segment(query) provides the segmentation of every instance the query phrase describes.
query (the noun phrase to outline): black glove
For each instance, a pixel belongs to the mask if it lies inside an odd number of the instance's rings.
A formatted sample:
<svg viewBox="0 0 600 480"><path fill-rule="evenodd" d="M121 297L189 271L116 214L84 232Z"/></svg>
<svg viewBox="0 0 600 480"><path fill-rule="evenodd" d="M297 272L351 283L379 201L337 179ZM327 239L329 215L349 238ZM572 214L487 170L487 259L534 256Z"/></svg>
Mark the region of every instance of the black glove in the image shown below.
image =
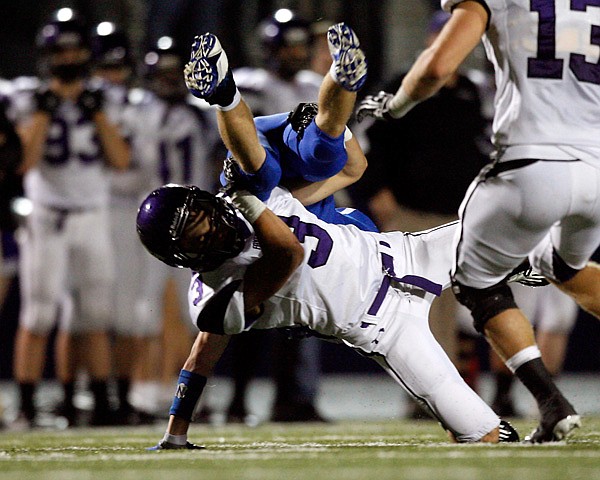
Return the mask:
<svg viewBox="0 0 600 480"><path fill-rule="evenodd" d="M91 90L86 88L80 95L77 101L77 105L81 108L85 117L92 120L94 114L98 112L102 109L104 102L104 94L102 90L98 89Z"/></svg>
<svg viewBox="0 0 600 480"><path fill-rule="evenodd" d="M237 162L233 157L227 157L224 162L223 167L223 171L225 179L225 185L221 189L221 191L229 195L233 192L237 190L241 190L246 189L244 179L241 173L241 168Z"/></svg>
<svg viewBox="0 0 600 480"><path fill-rule="evenodd" d="M34 99L37 110L48 114L51 116L54 114L61 102L61 99L55 93L50 90L46 88L41 88L36 91L34 95Z"/></svg>
<svg viewBox="0 0 600 480"><path fill-rule="evenodd" d="M358 122L360 122L367 117L372 117L378 119L382 119L389 120L394 118L389 113L388 103L394 95L380 90L377 95L367 95L364 100L361 101L356 112L356 118Z"/></svg>
<svg viewBox="0 0 600 480"><path fill-rule="evenodd" d="M145 450L152 451L183 449L195 450L200 449L205 449L206 447L188 442L184 445L178 445L162 440L156 445L148 448Z"/></svg>
<svg viewBox="0 0 600 480"><path fill-rule="evenodd" d="M288 120L293 130L298 133L298 138L302 140L305 129L309 126L313 119L318 113L318 103L301 103L289 114Z"/></svg>

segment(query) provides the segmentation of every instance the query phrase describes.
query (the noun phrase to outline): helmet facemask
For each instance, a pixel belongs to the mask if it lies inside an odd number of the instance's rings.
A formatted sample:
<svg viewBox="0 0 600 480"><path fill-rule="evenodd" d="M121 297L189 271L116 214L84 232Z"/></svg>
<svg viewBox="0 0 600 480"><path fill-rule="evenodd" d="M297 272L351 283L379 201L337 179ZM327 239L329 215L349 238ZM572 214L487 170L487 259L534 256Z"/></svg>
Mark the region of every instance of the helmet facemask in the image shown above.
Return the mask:
<svg viewBox="0 0 600 480"><path fill-rule="evenodd" d="M244 223L237 215L234 209L225 199L203 191L195 187L179 187L179 189L186 188L187 192L185 199L177 205L165 209L170 210L164 218L168 219L168 225L161 225L168 228L167 237L159 229L151 214L148 221L139 218L144 213L138 214L138 230L142 242L153 255L169 265L181 268L189 268L198 272L213 271L226 260L239 254L245 243L245 234L247 230ZM151 205L151 209L161 211L161 202ZM142 204L141 213L149 200ZM160 211L156 213L155 219L159 218ZM208 228L200 228L206 223ZM167 191L164 186L160 191ZM152 194L148 198L152 200Z"/></svg>

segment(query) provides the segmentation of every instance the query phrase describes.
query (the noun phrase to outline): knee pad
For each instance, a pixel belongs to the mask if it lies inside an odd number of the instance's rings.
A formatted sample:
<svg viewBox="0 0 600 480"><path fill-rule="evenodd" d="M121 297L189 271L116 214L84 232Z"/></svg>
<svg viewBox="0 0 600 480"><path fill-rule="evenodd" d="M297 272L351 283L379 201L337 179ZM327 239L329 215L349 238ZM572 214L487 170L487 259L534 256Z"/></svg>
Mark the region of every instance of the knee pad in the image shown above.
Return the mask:
<svg viewBox="0 0 600 480"><path fill-rule="evenodd" d="M473 318L475 329L482 334L487 321L491 318L510 308L518 308L514 300L513 293L506 283L500 283L484 289L477 289L463 285L453 279L452 282L452 289L458 301L470 310Z"/></svg>
<svg viewBox="0 0 600 480"><path fill-rule="evenodd" d="M563 260L554 248L552 251L552 264L555 277L559 284L567 281L573 278L581 269L576 269L570 266Z"/></svg>
<svg viewBox="0 0 600 480"><path fill-rule="evenodd" d="M585 265L585 263L578 268L570 266L559 254L550 241L548 237L537 246L529 258L531 265L538 271L551 280L556 283L563 283L574 277Z"/></svg>

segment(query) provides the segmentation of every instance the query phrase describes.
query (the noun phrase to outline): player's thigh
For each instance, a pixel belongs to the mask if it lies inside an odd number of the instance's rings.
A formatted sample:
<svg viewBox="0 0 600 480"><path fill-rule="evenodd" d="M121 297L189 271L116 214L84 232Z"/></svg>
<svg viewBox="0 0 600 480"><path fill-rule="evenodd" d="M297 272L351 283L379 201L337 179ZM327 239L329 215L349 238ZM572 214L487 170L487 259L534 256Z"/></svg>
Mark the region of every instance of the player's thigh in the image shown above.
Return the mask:
<svg viewBox="0 0 600 480"><path fill-rule="evenodd" d="M105 327L112 312L113 299L112 294L115 276L115 267L114 250L110 230L108 212L102 208L94 211L81 214L72 225L76 246L76 251L73 264L77 271L79 282L78 289L82 316L86 318L95 319L99 322L98 327Z"/></svg>
<svg viewBox="0 0 600 480"><path fill-rule="evenodd" d="M552 169L552 162L538 162L531 165L502 173L497 176L472 184L461 206L460 213L460 228L455 240L455 276L459 282L477 288L484 288L498 283L516 266L524 259L547 234L553 224L565 214L565 207L568 202L568 189L556 184L556 169ZM548 198L552 198L553 202L548 202Z"/></svg>
<svg viewBox="0 0 600 480"><path fill-rule="evenodd" d="M54 212L39 206L31 214L25 227L18 232L20 252L19 268L22 287L25 301L40 302L47 306L57 304L66 285L68 262L70 245L67 228L64 221Z"/></svg>
<svg viewBox="0 0 600 480"><path fill-rule="evenodd" d="M600 170L582 162L572 162L565 166L566 171L563 177L569 178L571 186L570 210L567 216L561 220L560 224L551 230L551 238L554 248L565 262L573 268L582 269L600 244Z"/></svg>

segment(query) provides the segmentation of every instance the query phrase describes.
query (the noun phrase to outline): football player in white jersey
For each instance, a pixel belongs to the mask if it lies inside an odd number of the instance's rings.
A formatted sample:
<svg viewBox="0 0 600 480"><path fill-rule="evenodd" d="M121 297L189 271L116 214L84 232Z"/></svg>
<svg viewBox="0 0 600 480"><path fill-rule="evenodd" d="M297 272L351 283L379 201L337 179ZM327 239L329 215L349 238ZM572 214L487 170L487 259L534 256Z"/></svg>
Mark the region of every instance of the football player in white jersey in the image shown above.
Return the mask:
<svg viewBox="0 0 600 480"><path fill-rule="evenodd" d="M42 373L48 336L57 318L58 308L65 291L71 288L76 289L81 314L72 324L88 343L85 360L95 399L94 422L103 423L109 416L107 381L110 374L110 352L107 331L111 310L111 291L114 272L113 255L108 220L109 168L127 168L129 160L129 147L104 108L104 92L86 79L90 52L86 29L71 9L60 9L39 33L39 43L48 72L48 80L41 83L16 80L9 110L17 121L23 142L24 151L25 193L34 205L21 238L20 276L22 292L22 308L15 346L15 376L21 391L20 421L25 427L35 423L34 391ZM58 361L58 377L66 377L68 365Z"/></svg>
<svg viewBox="0 0 600 480"><path fill-rule="evenodd" d="M201 185L204 190L215 191L218 187L218 172L221 165L222 149L214 116L205 103L190 95L182 78L182 70L188 54L181 51L171 37L160 37L153 49L144 56L145 85L153 95L140 114L142 128L135 140L134 150L137 157L152 166L151 188L170 182ZM187 292L189 277L180 271L166 268L144 252L143 277L148 280L136 303L138 321L152 326L158 334L163 324L163 301L165 289L170 293L166 299L167 304L183 314L187 311ZM175 351L165 359L165 370L171 371L176 363ZM190 329L188 342L195 334ZM184 321L184 328L188 330L189 324ZM166 317L164 321L179 320Z"/></svg>
<svg viewBox="0 0 600 480"><path fill-rule="evenodd" d="M149 252L167 264L196 271L190 286L189 299L190 314L200 332L179 379L166 435L153 449L197 448L187 441L187 429L207 379L227 345L229 336L253 329L293 328L340 340L375 360L440 420L455 441L478 442L518 441L518 434L504 422L467 386L428 329L428 312L433 298L449 285L453 238L457 222L416 234L363 232L354 225L331 225L310 212L284 188L274 187L265 204L245 190L236 190L229 201L225 195L212 195L195 187L170 184L152 192L141 205L137 219L138 235ZM272 155L260 142L248 107L242 102L227 66L227 58L214 34L206 34L196 39L193 55L185 70L187 87L217 106L222 138L244 171L260 174L263 168L269 169ZM364 58L351 29L340 23L329 31L333 60L330 81L343 87L325 88L323 92L346 99L336 109L320 108L315 121L322 132L343 142L345 123L352 109L354 92L365 81ZM344 179L338 175L305 185L312 201L325 196ZM241 184L236 181L227 188L235 191ZM416 354L414 344L421 346Z"/></svg>
<svg viewBox="0 0 600 480"><path fill-rule="evenodd" d="M505 274L527 257L535 269L575 299L582 308L600 318L600 267L589 260L600 239L600 206L597 193L600 187L600 125L598 114L600 102L600 68L596 31L600 24L600 13L593 3L583 2L579 4L540 0L480 1L442 0L442 7L453 14L437 41L419 57L398 91L394 95L383 92L366 100L359 108L359 115L399 117L420 101L433 94L482 39L488 58L494 66L497 90L492 138L497 150L495 160L474 180L463 201L460 212L461 228L456 238L456 259L452 274L456 297L472 311L476 328L483 333L507 365L534 395L541 413L541 423L528 439L532 442L560 440L581 423L578 414L557 388L541 360L530 323L517 307L509 290L502 282Z"/></svg>

